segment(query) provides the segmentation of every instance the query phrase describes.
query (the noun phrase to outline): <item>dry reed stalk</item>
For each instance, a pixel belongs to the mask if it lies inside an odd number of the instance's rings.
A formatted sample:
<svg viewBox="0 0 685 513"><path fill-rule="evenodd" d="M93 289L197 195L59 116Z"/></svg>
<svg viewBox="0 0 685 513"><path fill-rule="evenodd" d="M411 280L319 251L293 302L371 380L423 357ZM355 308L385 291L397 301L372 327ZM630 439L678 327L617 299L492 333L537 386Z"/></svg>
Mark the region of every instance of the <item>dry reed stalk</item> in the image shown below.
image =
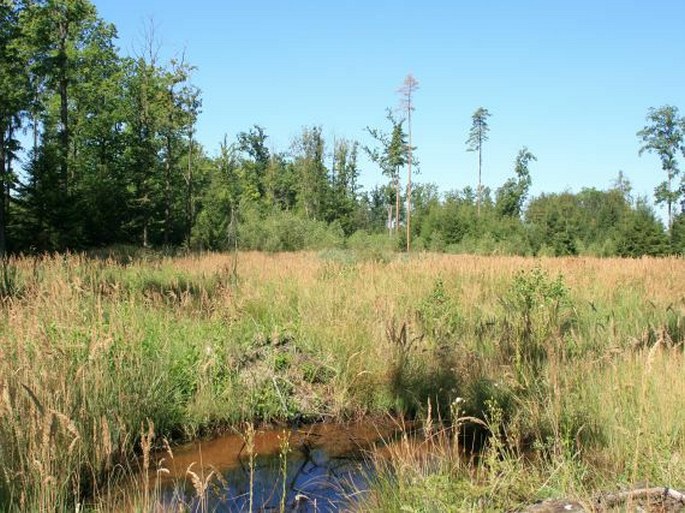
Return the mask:
<svg viewBox="0 0 685 513"><path fill-rule="evenodd" d="M101 449L101 454L99 460L104 462L104 467L106 471L111 467L111 463L113 451L113 448L109 423L106 417L102 415L100 420L101 432L100 439L101 443L99 445Z"/></svg>
<svg viewBox="0 0 685 513"><path fill-rule="evenodd" d="M290 451L290 433L284 430L279 437L279 442L280 446L279 455L280 465L282 484L279 508L279 513L285 513L285 509L287 492L287 480L288 458Z"/></svg>
<svg viewBox="0 0 685 513"><path fill-rule="evenodd" d="M143 507L146 511L150 506L150 497L149 480L148 476L150 467L150 456L152 448L152 444L155 436L154 429L154 425L152 421L148 419L148 426L147 433L144 429L143 425L140 426L140 444L143 455L143 467L141 475L143 490Z"/></svg>
<svg viewBox="0 0 685 513"><path fill-rule="evenodd" d="M248 512L253 513L254 503L254 486L255 464L255 429L253 423L249 422L245 424L244 438L249 460L249 507Z"/></svg>
<svg viewBox="0 0 685 513"><path fill-rule="evenodd" d="M208 501L207 490L212 479L212 478L216 473L215 469L211 471L206 477L202 468L201 475L199 475L190 469L197 463L193 461L186 470L186 474L190 476L192 485L193 485L197 498L200 502L200 511L204 512L208 511Z"/></svg>
<svg viewBox="0 0 685 513"><path fill-rule="evenodd" d="M77 427L73 420L64 414L60 412L52 410L52 414L59 420L63 428L72 436L72 440L69 444L67 451L71 455L75 449L77 445L81 440L80 432Z"/></svg>

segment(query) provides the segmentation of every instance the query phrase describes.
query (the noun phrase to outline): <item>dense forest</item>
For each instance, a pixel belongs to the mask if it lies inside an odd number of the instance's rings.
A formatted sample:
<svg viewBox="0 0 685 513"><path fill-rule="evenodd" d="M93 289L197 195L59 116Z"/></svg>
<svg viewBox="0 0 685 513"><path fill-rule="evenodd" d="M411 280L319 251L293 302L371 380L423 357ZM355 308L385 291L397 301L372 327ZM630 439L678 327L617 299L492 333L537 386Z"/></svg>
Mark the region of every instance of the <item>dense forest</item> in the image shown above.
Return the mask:
<svg viewBox="0 0 685 513"><path fill-rule="evenodd" d="M645 127L637 133L636 151L656 153L667 178L655 191L655 203L668 206L668 219L665 227L646 198L632 197L630 184L621 172L609 190L594 189L529 196L536 156L525 147L512 157L511 177L499 186L470 188L442 193L432 184L401 185L403 170L420 159L420 149L411 146L411 103L399 118L389 110L387 126L367 129L375 144L368 148L351 139L325 140L321 126L306 126L284 151L271 150L266 129L256 125L222 141L218 155L209 155L193 135L202 106L201 92L192 82L193 66L182 57L164 63L159 57L155 41L149 39L135 56L122 56L116 45L116 28L99 17L89 0L7 0L0 2L0 198L0 252L76 250L122 244L220 250L235 248L275 251L330 247L406 249L408 236L413 250L535 255L573 255L578 254L635 256L683 253L685 249L684 187L677 163L683 152L683 122L674 106L650 109ZM477 109L466 148L481 153L487 138L487 109ZM358 184L362 152L388 183L365 192Z"/></svg>

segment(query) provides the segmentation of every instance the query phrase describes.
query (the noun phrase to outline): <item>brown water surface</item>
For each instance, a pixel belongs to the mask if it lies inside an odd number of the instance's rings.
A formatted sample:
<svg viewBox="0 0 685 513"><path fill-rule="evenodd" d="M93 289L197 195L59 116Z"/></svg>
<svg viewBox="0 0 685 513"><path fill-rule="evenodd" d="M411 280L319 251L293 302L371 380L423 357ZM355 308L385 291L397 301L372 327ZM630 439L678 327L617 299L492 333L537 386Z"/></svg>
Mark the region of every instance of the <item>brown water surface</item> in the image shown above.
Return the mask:
<svg viewBox="0 0 685 513"><path fill-rule="evenodd" d="M294 428L278 428L255 430L253 441L253 455L251 459L246 433L229 434L209 441L198 441L175 448L170 452L158 453L153 461L157 462L157 469L151 471L150 478L154 485L163 487L163 500L170 504L179 500L191 505L191 509L199 509L191 473L204 480L214 471L207 494L209 511L228 512L248 511L252 499L253 511L280 511L282 502L286 504L285 511L318 512L330 512L342 510L358 492L367 488L368 479L374 474L368 457L379 448L384 448L408 429L391 420L344 424L323 423Z"/></svg>

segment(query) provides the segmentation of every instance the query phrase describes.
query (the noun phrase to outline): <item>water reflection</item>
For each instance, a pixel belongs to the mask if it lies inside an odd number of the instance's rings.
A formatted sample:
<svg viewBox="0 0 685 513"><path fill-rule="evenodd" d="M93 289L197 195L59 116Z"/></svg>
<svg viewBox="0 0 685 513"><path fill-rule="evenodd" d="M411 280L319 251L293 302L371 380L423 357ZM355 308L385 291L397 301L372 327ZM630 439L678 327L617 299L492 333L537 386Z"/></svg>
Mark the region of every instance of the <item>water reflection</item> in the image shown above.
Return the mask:
<svg viewBox="0 0 685 513"><path fill-rule="evenodd" d="M254 455L251 459L245 434L227 435L211 441L191 444L176 449L173 454L160 454L157 459L165 470L150 477L159 485L161 480L163 501L170 506L180 501L190 505L191 510L199 511L204 507L210 511L225 512L249 512L251 503L253 512L285 511L294 512L337 512L358 498L359 490L364 490L373 470L368 457L376 446L384 447L402 431L396 423L388 421L384 423L344 424L317 424L304 428L288 430L278 429L256 431L253 439ZM203 505L199 502L189 468L197 477L199 482L209 482Z"/></svg>

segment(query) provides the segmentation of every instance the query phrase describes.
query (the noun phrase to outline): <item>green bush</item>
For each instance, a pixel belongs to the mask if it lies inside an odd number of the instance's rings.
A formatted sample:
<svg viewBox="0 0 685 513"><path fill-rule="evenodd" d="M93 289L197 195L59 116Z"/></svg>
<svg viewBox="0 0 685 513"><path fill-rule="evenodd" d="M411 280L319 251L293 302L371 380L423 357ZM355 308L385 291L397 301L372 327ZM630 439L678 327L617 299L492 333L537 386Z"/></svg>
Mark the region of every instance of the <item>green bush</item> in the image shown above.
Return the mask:
<svg viewBox="0 0 685 513"><path fill-rule="evenodd" d="M303 218L288 211L277 211L264 217L254 212L247 213L240 224L238 230L239 244L242 249L258 250L272 252L332 248L342 246L344 235L340 226L333 224L329 225L324 222Z"/></svg>
<svg viewBox="0 0 685 513"><path fill-rule="evenodd" d="M554 349L558 341L562 339L570 324L572 312L572 308L569 291L561 274L553 279L542 268L536 267L530 270L522 271L516 274L508 292L502 300L505 310L503 336L503 346L513 359L519 379L523 385L528 382L528 378L537 376L543 363Z"/></svg>
<svg viewBox="0 0 685 513"><path fill-rule="evenodd" d="M347 241L347 247L356 252L362 260L368 260L380 262L389 262L392 258L392 254L397 250L398 242L398 237L395 235L390 235L383 233L370 234L361 230L352 234Z"/></svg>

